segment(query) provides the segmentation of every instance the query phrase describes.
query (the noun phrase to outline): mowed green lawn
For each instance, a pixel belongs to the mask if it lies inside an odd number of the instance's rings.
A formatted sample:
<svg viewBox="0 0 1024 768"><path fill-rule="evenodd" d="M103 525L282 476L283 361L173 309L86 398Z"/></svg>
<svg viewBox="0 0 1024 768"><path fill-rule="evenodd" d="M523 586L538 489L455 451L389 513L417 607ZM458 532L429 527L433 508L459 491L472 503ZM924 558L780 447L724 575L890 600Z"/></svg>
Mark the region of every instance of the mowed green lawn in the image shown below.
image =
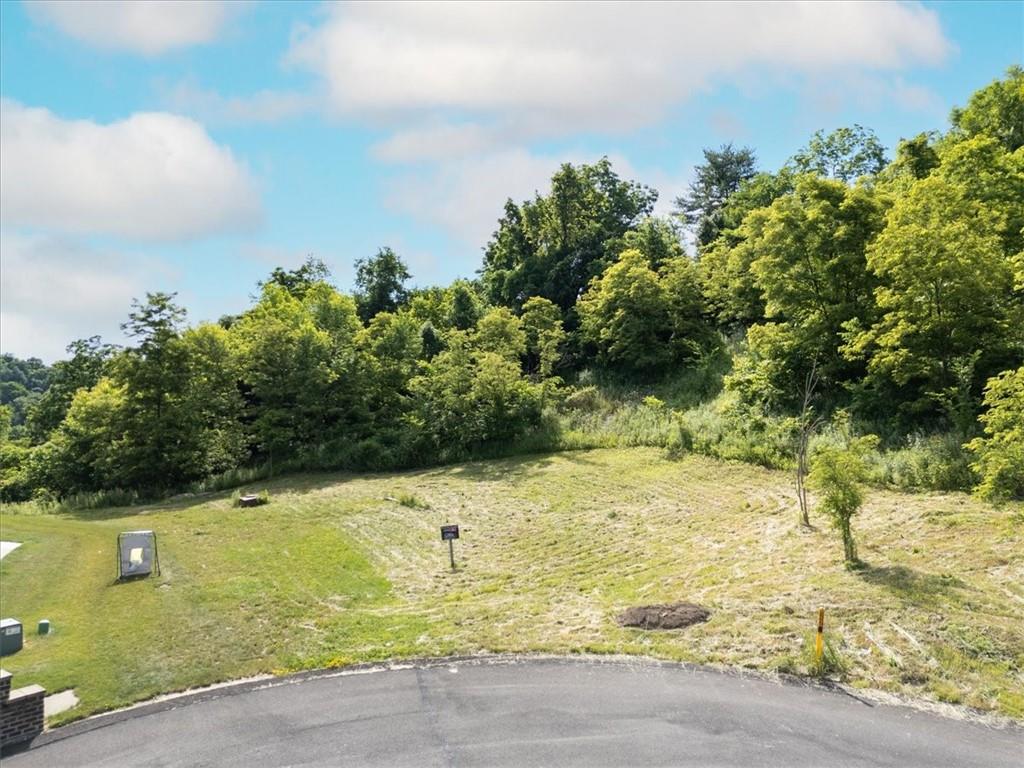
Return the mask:
<svg viewBox="0 0 1024 768"><path fill-rule="evenodd" d="M20 618L26 626L26 648L1 662L19 685L39 683L51 691L74 688L82 704L54 720L60 722L167 692L250 675L394 658L480 652L611 652L804 673L818 606L827 608L827 627L854 685L978 707L1024 719L1024 504L995 508L960 494L904 494L874 490L854 525L866 571L845 571L838 536L818 517L813 532L799 529L790 475L693 456L673 462L654 449L588 451L512 459L389 475L302 475L270 482L271 504L251 509L234 509L227 494L176 499L162 504L61 517L1 514L2 538L25 543L2 561L2 615ZM713 610L710 622L683 630L655 633L619 628L613 617L627 606L681 600L698 602ZM157 531L162 575L141 581L116 584L116 534L137 528ZM462 525L454 574L438 529L447 521ZM34 634L38 619L49 618L56 629L48 638ZM411 495L427 509L401 505Z"/></svg>

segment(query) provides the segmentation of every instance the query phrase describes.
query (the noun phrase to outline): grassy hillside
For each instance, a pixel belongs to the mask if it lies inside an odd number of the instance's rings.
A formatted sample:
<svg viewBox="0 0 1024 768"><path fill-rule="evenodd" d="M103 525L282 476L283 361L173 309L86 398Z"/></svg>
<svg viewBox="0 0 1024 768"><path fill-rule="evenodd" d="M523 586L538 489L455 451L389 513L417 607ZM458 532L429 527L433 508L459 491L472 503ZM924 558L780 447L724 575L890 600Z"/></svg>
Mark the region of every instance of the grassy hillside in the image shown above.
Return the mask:
<svg viewBox="0 0 1024 768"><path fill-rule="evenodd" d="M817 518L815 531L800 531L789 474L699 457L670 462L653 448L565 453L370 477L303 475L273 481L269 506L234 509L227 494L178 499L152 506L59 516L1 515L2 538L26 543L2 561L2 615L19 617L28 628L26 650L2 661L20 684L38 682L52 691L74 686L83 704L59 718L67 719L168 691L253 674L388 658L482 651L619 652L794 672L807 671L807 645L819 605L827 608L827 627L851 683L1024 716L1024 505L994 508L961 494L912 495L874 490L855 526L866 571L844 571L839 538ZM617 627L613 616L629 605L679 600L699 602L714 611L709 623L662 634ZM115 533L142 527L158 531L162 576L116 585ZM457 572L451 573L437 527L447 521L461 523ZM57 631L42 639L33 633L39 618L50 618Z"/></svg>

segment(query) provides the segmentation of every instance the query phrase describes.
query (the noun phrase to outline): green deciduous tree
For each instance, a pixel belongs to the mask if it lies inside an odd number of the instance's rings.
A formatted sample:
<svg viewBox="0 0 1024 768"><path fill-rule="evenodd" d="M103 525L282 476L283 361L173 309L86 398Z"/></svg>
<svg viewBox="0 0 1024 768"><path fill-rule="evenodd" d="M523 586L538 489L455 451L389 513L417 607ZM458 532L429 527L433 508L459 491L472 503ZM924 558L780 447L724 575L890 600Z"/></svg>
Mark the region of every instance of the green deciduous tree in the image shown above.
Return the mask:
<svg viewBox="0 0 1024 768"><path fill-rule="evenodd" d="M1006 311L1012 280L1009 262L1002 252L999 234L1000 217L985 205L969 198L962 187L934 174L915 183L908 194L897 200L887 216L886 227L868 251L868 266L880 281L875 297L880 315L870 327L859 332L852 323L847 355L867 355L869 376L889 379L908 390L910 405L917 418L933 413L949 391L957 387L957 362L974 359L977 377L1006 359Z"/></svg>
<svg viewBox="0 0 1024 768"><path fill-rule="evenodd" d="M795 154L791 162L799 173L812 173L845 182L851 182L862 176L875 175L884 168L887 162L882 144L872 130L856 124L851 127L842 127L826 135L823 131L816 132L806 147Z"/></svg>
<svg viewBox="0 0 1024 768"><path fill-rule="evenodd" d="M414 397L414 409L409 420L421 438L424 453L436 460L437 455L453 456L483 445L512 440L539 424L541 415L542 389L522 378L518 363L493 352L474 350L465 332L455 331L450 336L448 349L436 356L409 385Z"/></svg>
<svg viewBox="0 0 1024 768"><path fill-rule="evenodd" d="M135 301L128 321L121 326L127 336L136 340L136 346L128 348L112 363L112 377L124 392L125 401L123 451L120 466L122 479L132 485L148 489L172 487L187 478L195 451L196 436L185 396L188 382L187 354L181 339L180 330L185 318L185 310L174 303L175 294L147 293L145 302Z"/></svg>
<svg viewBox="0 0 1024 768"><path fill-rule="evenodd" d="M407 313L381 312L374 316L367 327L357 334L357 344L361 353L362 379L368 408L373 418L375 432L393 431L409 408L409 381L416 374L418 362L422 355L423 340L420 322Z"/></svg>
<svg viewBox="0 0 1024 768"><path fill-rule="evenodd" d="M655 190L619 178L605 158L592 165L563 165L552 177L550 193L518 205L508 200L497 230L486 247L481 275L486 295L491 302L518 310L531 296L541 296L554 302L564 311L571 308L594 276L601 274L623 248L623 237L650 213L657 198Z"/></svg>
<svg viewBox="0 0 1024 768"><path fill-rule="evenodd" d="M875 280L866 267L866 248L883 225L883 203L868 188L851 188L841 182L808 175L799 178L793 193L777 198L769 207L750 213L742 226L747 237L733 248L717 277L724 278L716 288L719 296L728 291L730 281L751 296L756 291L764 300L766 322L752 327L748 334L749 353L727 381L731 387L769 407L798 407L799 393L813 363L823 392L838 393L837 386L858 376L863 367L849 362L840 352L848 323L869 321L873 316ZM741 275L746 264L751 276Z"/></svg>
<svg viewBox="0 0 1024 768"><path fill-rule="evenodd" d="M940 163L939 155L935 148L935 134L923 132L912 138L901 140L897 146L896 157L892 164L893 170L898 173L904 173L915 179L922 179L929 175Z"/></svg>
<svg viewBox="0 0 1024 768"><path fill-rule="evenodd" d="M859 562L851 522L852 518L860 509L863 503L863 493L862 486L867 476L865 457L878 443L877 436L869 435L856 438L846 438L843 444L823 444L814 451L812 458L812 468L808 479L810 484L820 495L818 506L829 518L835 528L840 532L844 549L844 558L847 566L858 566Z"/></svg>
<svg viewBox="0 0 1024 768"><path fill-rule="evenodd" d="M295 457L333 440L352 440L361 433L368 417L362 409L362 389L358 375L359 368L355 340L360 325L353 299L338 293L323 282L309 288L301 301L278 285L266 285L260 300L230 331L238 346L243 379L248 393L247 412L258 454L271 461Z"/></svg>
<svg viewBox="0 0 1024 768"><path fill-rule="evenodd" d="M40 467L37 473L40 483L60 494L64 494L108 488L129 487L149 479L136 477L133 471L136 465L126 455L126 436L129 418L129 398L125 387L108 378L101 378L93 388L77 390L73 397L66 416L49 441L37 449L36 458Z"/></svg>
<svg viewBox="0 0 1024 768"><path fill-rule="evenodd" d="M1009 67L1005 79L995 81L972 95L966 107L953 109L950 119L956 134L970 137L982 135L996 139L1010 153L1024 146L1024 79L1024 69L1019 64Z"/></svg>
<svg viewBox="0 0 1024 768"><path fill-rule="evenodd" d="M115 346L103 343L99 336L73 341L67 348L70 358L56 362L52 368L48 387L31 409L28 416L28 431L35 443L45 442L64 417L77 390L92 388L99 380L116 350Z"/></svg>
<svg viewBox="0 0 1024 768"><path fill-rule="evenodd" d="M445 325L456 330L468 330L475 326L482 313L481 302L473 286L465 280L456 280L445 294Z"/></svg>
<svg viewBox="0 0 1024 768"><path fill-rule="evenodd" d="M281 287L297 298L301 300L309 288L318 283L328 281L330 277L330 270L323 261L310 255L301 266L293 270L285 270L279 267L275 268L268 279L258 284L261 290L271 284ZM227 318L232 321L237 318Z"/></svg>
<svg viewBox="0 0 1024 768"><path fill-rule="evenodd" d="M976 491L985 498L1000 500L1015 498L1024 500L1024 365L1016 370L1006 371L988 381L985 391L984 402L987 409L980 417L985 434L971 441L967 446L976 457L972 467L982 479Z"/></svg>
<svg viewBox="0 0 1024 768"><path fill-rule="evenodd" d="M598 362L604 366L624 373L650 373L664 370L672 359L671 340L671 320L666 293L657 273L651 268L642 253L632 249L623 252L617 261L592 283L591 287L581 298L577 306L584 338L596 347Z"/></svg>
<svg viewBox="0 0 1024 768"><path fill-rule="evenodd" d="M489 310L479 320L472 338L473 347L478 351L494 353L509 361L517 362L526 354L526 334L522 327L522 322L507 307L497 307Z"/></svg>
<svg viewBox="0 0 1024 768"><path fill-rule="evenodd" d="M20 359L6 353L0 356L0 405L7 406L13 436L20 436L25 430L25 424L32 410L35 409L49 386L54 371L37 358Z"/></svg>
<svg viewBox="0 0 1024 768"><path fill-rule="evenodd" d="M182 473L192 480L223 472L236 466L247 456L247 445L241 420L244 402L239 389L241 371L230 333L219 325L205 323L183 332L181 342L183 347L186 370L186 385L182 393L182 410L188 415L193 449L191 456L182 456Z"/></svg>
<svg viewBox="0 0 1024 768"><path fill-rule="evenodd" d="M767 215L767 209L777 199L794 191L795 177L790 169L785 168L777 173L759 173L741 183L739 189L727 199L720 212L722 225L719 236L701 250L699 265L702 285L709 308L724 328L731 331L749 326L764 319L764 299L751 271L751 265L756 255L750 242L761 237Z"/></svg>
<svg viewBox="0 0 1024 768"><path fill-rule="evenodd" d="M383 247L370 259L360 259L356 261L355 295L359 316L365 323L381 312L394 312L407 301L409 295L404 285L411 277L406 265L390 247Z"/></svg>
<svg viewBox="0 0 1024 768"><path fill-rule="evenodd" d="M669 365L694 359L710 345L712 336L703 319L703 309L696 267L685 256L666 263L660 273L654 271L640 250L631 249L623 252L617 261L595 280L577 305L583 337L596 348L598 361L605 367L625 374L632 373L646 375L664 371Z"/></svg>
<svg viewBox="0 0 1024 768"><path fill-rule="evenodd" d="M653 269L658 270L669 261L685 255L679 235L671 222L665 219L656 217L649 217L639 223L636 228L626 232L622 239L623 249L635 249L644 254Z"/></svg>
<svg viewBox="0 0 1024 768"><path fill-rule="evenodd" d="M561 355L561 348L566 338L560 310L554 303L541 297L532 297L523 304L522 325L526 335L527 371L538 374L542 380L551 377Z"/></svg>

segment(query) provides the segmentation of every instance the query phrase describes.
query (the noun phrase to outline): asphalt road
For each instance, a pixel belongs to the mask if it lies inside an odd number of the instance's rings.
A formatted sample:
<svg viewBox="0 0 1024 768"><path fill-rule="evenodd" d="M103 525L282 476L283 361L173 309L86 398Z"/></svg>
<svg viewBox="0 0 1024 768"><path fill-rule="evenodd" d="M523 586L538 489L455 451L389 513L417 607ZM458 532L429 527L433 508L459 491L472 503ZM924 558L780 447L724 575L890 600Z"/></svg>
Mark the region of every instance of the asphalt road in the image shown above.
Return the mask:
<svg viewBox="0 0 1024 768"><path fill-rule="evenodd" d="M4 759L5 768L72 766L257 766L300 765L475 766L479 765L692 766L1009 766L1024 766L1024 729L1000 729L944 718L906 708L869 704L845 693L675 665L555 659L493 662L467 661L426 664L398 670L328 676L307 675L217 690L86 721L43 735L35 747Z"/></svg>

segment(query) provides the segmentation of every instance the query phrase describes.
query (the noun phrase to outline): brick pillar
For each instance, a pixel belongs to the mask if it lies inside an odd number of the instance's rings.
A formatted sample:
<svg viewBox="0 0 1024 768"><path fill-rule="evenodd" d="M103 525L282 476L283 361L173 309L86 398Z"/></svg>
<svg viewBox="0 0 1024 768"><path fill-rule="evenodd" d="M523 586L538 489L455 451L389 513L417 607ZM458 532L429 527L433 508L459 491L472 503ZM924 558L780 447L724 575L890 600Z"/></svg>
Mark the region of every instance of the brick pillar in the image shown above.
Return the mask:
<svg viewBox="0 0 1024 768"><path fill-rule="evenodd" d="M0 748L28 741L41 733L44 727L44 709L45 689L37 685L32 685L11 691L11 673L0 669Z"/></svg>
<svg viewBox="0 0 1024 768"><path fill-rule="evenodd" d="M1 704L7 701L10 695L11 687L12 674L6 670L0 669L0 704Z"/></svg>

